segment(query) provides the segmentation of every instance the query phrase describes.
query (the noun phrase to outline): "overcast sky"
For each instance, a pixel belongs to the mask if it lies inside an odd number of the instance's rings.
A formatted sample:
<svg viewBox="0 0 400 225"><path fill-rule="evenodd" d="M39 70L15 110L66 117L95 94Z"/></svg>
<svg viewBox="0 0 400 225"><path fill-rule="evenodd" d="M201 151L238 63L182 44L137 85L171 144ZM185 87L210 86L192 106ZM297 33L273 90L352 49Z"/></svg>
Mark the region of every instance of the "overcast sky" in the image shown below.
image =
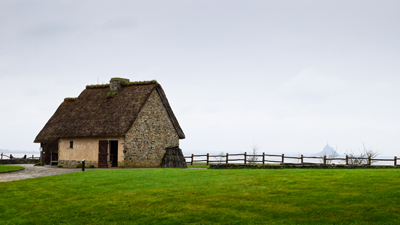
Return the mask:
<svg viewBox="0 0 400 225"><path fill-rule="evenodd" d="M38 150L40 144L34 144L33 140L61 103L65 97L77 97L87 84L106 83L113 77L124 77L132 81L157 79L164 89L174 112L187 137L179 142L184 154L214 152L250 152L250 145L257 144L263 153L316 153L321 151L327 142L340 153L361 148L363 144L388 156L400 155L400 88L400 1L339 0L335 1L305 0L301 1L213 0L124 1L120 0L102 1L1 0L0 5L0 80L2 90L0 104L0 149L19 150Z"/></svg>

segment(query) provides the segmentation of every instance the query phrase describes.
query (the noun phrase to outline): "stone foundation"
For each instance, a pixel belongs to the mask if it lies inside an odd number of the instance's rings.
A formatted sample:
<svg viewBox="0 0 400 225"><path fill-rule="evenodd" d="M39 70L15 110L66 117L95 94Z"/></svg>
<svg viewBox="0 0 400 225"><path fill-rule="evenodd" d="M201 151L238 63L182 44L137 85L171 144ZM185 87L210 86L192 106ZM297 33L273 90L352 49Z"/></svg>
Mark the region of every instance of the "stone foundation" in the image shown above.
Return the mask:
<svg viewBox="0 0 400 225"><path fill-rule="evenodd" d="M20 158L17 158L13 159L6 159L0 160L0 164L34 164L40 161L38 160L40 159L31 159L27 158L27 159Z"/></svg>
<svg viewBox="0 0 400 225"><path fill-rule="evenodd" d="M66 168L75 168L78 164L82 164L82 161L72 160L59 160L58 165L59 165ZM96 161L86 161L85 159L85 166L88 167L91 165L95 165L93 166L98 167L98 162Z"/></svg>
<svg viewBox="0 0 400 225"><path fill-rule="evenodd" d="M82 161L74 160L59 160L58 165L60 165L65 168L77 168L75 167L79 164L82 164ZM88 167L91 165L94 165L96 169L98 166L98 161L89 161L85 160L85 166ZM125 164L122 162L118 162L118 167L125 167ZM109 165L108 168L111 168L112 163L110 162L107 164Z"/></svg>

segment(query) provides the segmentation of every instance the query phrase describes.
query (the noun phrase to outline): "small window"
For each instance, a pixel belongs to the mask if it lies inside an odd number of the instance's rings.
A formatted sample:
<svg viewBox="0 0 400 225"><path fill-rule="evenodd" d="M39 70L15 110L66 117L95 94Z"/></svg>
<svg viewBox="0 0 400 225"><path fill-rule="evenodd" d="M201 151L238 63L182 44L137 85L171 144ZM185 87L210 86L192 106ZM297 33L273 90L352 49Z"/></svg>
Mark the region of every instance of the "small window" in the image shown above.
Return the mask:
<svg viewBox="0 0 400 225"><path fill-rule="evenodd" d="M73 147L73 141L70 141L70 149L74 148Z"/></svg>

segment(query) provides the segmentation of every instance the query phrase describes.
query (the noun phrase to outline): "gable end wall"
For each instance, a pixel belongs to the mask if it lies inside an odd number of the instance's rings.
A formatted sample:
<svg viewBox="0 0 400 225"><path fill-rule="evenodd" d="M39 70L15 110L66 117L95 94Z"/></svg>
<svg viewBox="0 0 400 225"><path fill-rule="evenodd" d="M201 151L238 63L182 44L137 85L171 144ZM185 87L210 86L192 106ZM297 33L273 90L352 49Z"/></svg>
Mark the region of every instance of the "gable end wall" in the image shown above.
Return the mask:
<svg viewBox="0 0 400 225"><path fill-rule="evenodd" d="M179 145L179 137L172 123L157 91L154 89L139 113L132 127L125 136L124 147L124 162L126 167L160 167L163 156L165 152L165 148L174 145Z"/></svg>

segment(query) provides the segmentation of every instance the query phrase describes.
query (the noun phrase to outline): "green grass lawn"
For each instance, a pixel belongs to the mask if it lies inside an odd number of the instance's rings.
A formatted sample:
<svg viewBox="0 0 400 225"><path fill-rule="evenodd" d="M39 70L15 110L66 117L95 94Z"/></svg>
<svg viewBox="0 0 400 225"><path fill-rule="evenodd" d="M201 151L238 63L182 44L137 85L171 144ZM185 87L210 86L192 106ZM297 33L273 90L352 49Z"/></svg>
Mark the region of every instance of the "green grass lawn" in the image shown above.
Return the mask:
<svg viewBox="0 0 400 225"><path fill-rule="evenodd" d="M400 224L400 169L320 169L234 170L164 169L125 169L123 170L95 170L47 177L0 183L0 224Z"/></svg>
<svg viewBox="0 0 400 225"><path fill-rule="evenodd" d="M188 168L208 168L211 166L204 164L196 164L192 165L188 164L188 166L187 164Z"/></svg>
<svg viewBox="0 0 400 225"><path fill-rule="evenodd" d="M23 169L23 167L21 166L14 166L4 165L0 165L0 173L15 171Z"/></svg>

